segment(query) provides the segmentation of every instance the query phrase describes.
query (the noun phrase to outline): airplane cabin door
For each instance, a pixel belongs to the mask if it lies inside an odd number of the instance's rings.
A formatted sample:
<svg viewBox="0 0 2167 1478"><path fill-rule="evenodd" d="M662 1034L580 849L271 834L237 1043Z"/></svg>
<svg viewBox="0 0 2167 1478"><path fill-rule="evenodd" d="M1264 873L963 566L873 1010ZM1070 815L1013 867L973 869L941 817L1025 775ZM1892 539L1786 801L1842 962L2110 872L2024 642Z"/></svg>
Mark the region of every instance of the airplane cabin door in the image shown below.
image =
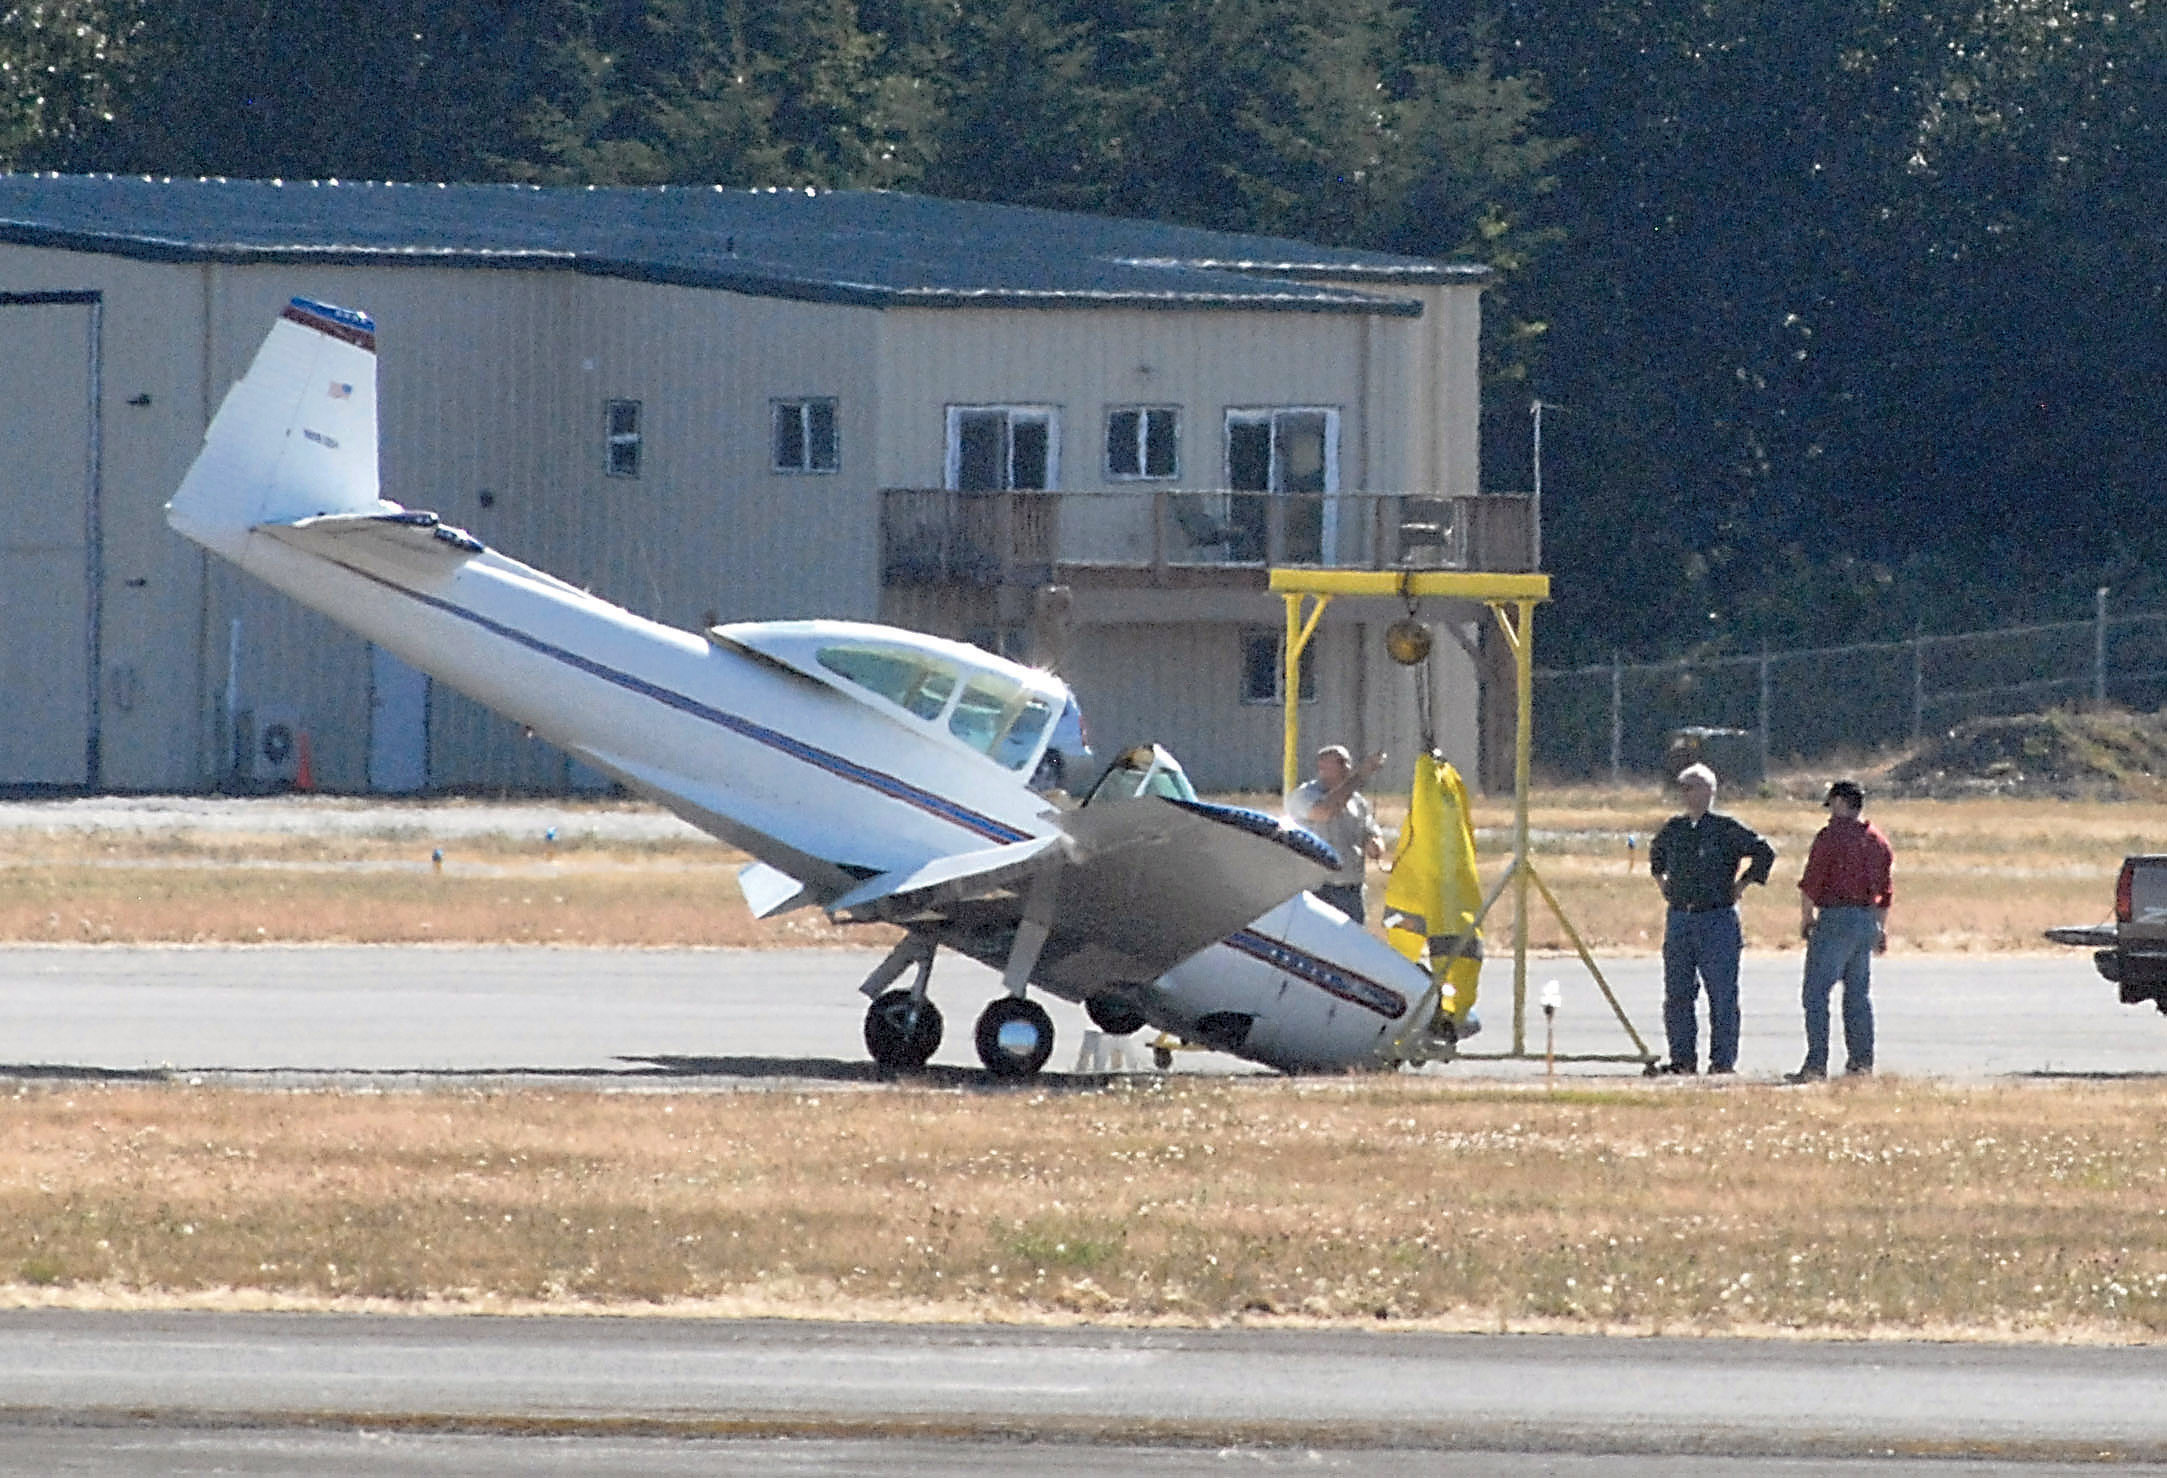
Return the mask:
<svg viewBox="0 0 2167 1478"><path fill-rule="evenodd" d="M0 787L90 788L98 784L97 373L98 298L89 292L0 294L0 522L0 695Z"/></svg>
<svg viewBox="0 0 2167 1478"><path fill-rule="evenodd" d="M371 646L370 743L368 761L368 787L376 793L403 794L420 792L428 787L428 723L429 677L380 647Z"/></svg>

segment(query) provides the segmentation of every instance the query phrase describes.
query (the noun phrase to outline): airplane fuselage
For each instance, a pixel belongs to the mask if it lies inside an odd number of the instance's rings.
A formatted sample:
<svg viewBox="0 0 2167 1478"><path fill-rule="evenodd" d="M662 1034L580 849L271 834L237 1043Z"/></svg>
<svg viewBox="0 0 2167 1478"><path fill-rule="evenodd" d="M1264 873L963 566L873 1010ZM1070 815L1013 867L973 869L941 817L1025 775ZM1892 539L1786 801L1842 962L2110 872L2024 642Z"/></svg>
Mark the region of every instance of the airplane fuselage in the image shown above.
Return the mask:
<svg viewBox="0 0 2167 1478"><path fill-rule="evenodd" d="M704 637L642 618L375 496L373 325L364 318L297 301L219 414L168 517L179 532L802 885L805 902L833 904L871 880L1053 837L1073 846L1063 809L1030 782L1056 748L1057 715L1074 706L1060 680L939 639L852 623L776 623L720 628ZM1368 1066L1407 1028L1428 984L1426 973L1313 897L1301 893L1151 977L1106 983L1149 1024L1280 1069ZM1014 942L1029 927L1011 911L1006 929L927 926L943 942L1074 1000L1093 995L1091 944L1071 936L1043 968Z"/></svg>

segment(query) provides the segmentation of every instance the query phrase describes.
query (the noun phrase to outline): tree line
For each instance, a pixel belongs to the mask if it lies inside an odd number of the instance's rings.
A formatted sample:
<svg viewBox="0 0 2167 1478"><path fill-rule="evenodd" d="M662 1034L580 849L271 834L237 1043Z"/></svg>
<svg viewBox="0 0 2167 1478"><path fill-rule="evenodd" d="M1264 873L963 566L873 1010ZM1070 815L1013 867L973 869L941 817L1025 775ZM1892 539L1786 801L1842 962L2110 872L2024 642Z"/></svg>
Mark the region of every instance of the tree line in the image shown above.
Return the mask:
<svg viewBox="0 0 2167 1478"><path fill-rule="evenodd" d="M1837 642L2080 612L2103 583L2132 603L2162 604L2160 482L2167 473L2167 136L2167 34L2155 0L1125 0L41 0L0 6L0 164L12 169L576 183L873 186L1300 237L1324 243L1491 262L1500 276L1485 305L1485 485L1525 489L1532 474L1532 402L1542 400L1546 551L1559 596L1543 627L1546 662Z"/></svg>

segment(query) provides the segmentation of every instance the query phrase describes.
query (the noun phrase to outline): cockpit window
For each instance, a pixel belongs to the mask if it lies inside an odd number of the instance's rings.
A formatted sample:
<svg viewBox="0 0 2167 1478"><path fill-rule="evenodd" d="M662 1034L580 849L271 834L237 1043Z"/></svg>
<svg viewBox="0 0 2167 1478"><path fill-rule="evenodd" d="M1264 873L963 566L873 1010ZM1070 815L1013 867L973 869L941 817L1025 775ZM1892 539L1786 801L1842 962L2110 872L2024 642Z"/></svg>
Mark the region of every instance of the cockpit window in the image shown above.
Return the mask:
<svg viewBox="0 0 2167 1478"><path fill-rule="evenodd" d="M1011 769L1021 770L1032 763L1060 712L1056 699L1030 689L1003 673L981 672L964 679L966 671L933 654L908 647L858 641L823 647L817 654L818 663L852 683L901 706L921 719L939 722L945 713L948 730L969 746Z"/></svg>
<svg viewBox="0 0 2167 1478"><path fill-rule="evenodd" d="M816 657L822 666L927 720L939 717L957 686L958 673L946 664L922 652L904 648L888 648L867 644L850 644L823 648Z"/></svg>

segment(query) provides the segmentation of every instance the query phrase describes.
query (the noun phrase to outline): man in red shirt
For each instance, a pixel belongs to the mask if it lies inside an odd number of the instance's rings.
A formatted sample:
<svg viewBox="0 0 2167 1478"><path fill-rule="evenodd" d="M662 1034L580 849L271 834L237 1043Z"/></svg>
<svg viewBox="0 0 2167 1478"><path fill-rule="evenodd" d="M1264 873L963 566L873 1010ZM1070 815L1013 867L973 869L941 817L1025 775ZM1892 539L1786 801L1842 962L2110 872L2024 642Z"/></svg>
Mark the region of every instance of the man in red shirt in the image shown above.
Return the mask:
<svg viewBox="0 0 2167 1478"><path fill-rule="evenodd" d="M1871 1073L1874 1065L1874 1024L1869 992L1872 954L1886 951L1886 919L1892 900L1892 847L1880 829L1860 818L1865 793L1854 780L1840 779L1830 785L1825 801L1831 818L1814 839L1801 881L1801 934L1807 942L1803 986L1807 1051L1801 1070L1786 1076L1794 1084L1826 1078L1830 1043L1830 995L1837 978L1843 980L1842 1014L1849 1075Z"/></svg>

